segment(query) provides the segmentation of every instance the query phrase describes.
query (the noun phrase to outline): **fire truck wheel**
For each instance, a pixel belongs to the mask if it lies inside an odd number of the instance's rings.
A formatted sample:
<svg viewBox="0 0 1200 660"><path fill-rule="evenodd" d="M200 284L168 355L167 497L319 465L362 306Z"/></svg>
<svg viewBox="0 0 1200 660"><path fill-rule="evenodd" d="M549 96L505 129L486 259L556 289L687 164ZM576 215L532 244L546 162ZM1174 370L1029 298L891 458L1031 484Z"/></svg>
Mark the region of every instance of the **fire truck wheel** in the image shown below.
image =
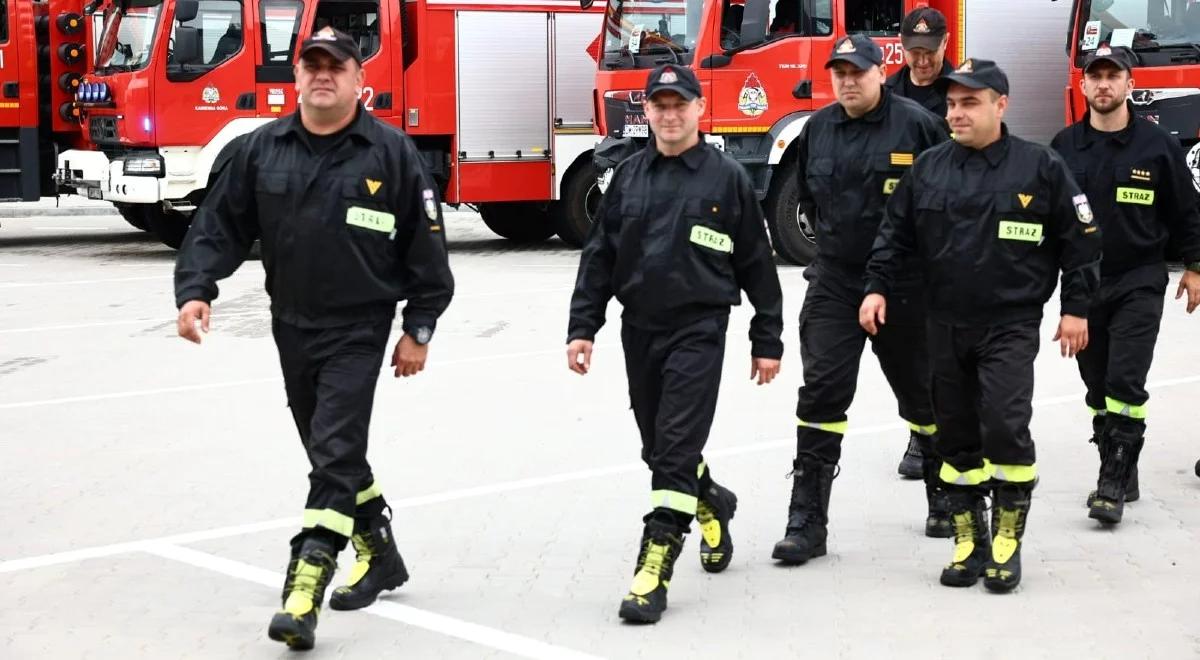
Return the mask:
<svg viewBox="0 0 1200 660"><path fill-rule="evenodd" d="M479 204L479 212L486 226L501 237L520 243L529 243L543 241L555 233L545 204L536 202L503 202Z"/></svg>
<svg viewBox="0 0 1200 660"><path fill-rule="evenodd" d="M168 211L156 204L150 204L144 206L149 228L163 244L177 250L182 244L190 223L190 216L174 210Z"/></svg>
<svg viewBox="0 0 1200 660"><path fill-rule="evenodd" d="M598 172L589 160L573 170L563 187L561 199L550 207L556 233L565 243L572 247L578 248L582 246L594 222L594 216L598 209L602 193L597 183Z"/></svg>
<svg viewBox="0 0 1200 660"><path fill-rule="evenodd" d="M807 265L815 256L815 237L811 225L799 208L799 196L797 178L797 166L793 159L789 159L786 164L773 172L771 186L764 205L769 233L774 250L783 260L795 265Z"/></svg>
<svg viewBox="0 0 1200 660"><path fill-rule="evenodd" d="M149 231L146 218L142 208L138 205L122 203L114 203L114 205L122 217L133 227L143 231Z"/></svg>

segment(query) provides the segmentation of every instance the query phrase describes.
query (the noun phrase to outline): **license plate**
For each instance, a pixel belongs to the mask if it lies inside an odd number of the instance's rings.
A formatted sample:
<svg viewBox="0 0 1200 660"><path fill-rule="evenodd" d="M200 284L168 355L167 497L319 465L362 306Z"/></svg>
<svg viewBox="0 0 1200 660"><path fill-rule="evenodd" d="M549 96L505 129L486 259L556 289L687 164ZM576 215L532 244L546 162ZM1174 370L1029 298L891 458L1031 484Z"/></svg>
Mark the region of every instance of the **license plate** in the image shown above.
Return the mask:
<svg viewBox="0 0 1200 660"><path fill-rule="evenodd" d="M87 188L87 198L90 199L103 200L102 192L101 188Z"/></svg>
<svg viewBox="0 0 1200 660"><path fill-rule="evenodd" d="M634 137L647 138L649 135L649 128L647 124L628 124L623 127L622 136L625 137Z"/></svg>

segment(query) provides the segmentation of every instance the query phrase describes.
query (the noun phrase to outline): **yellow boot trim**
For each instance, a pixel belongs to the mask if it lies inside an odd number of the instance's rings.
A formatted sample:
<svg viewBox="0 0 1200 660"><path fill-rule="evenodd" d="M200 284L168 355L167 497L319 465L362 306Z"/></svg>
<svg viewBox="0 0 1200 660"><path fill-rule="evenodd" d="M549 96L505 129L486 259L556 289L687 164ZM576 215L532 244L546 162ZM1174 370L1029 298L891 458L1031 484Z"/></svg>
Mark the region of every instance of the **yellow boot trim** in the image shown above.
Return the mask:
<svg viewBox="0 0 1200 660"><path fill-rule="evenodd" d="M373 550L365 537L360 534L354 534L351 539L356 551L356 561L351 570L346 586L352 587L359 582L368 571L370 567L370 561L373 556Z"/></svg>
<svg viewBox="0 0 1200 660"><path fill-rule="evenodd" d="M997 526L997 532L992 545L992 556L994 561L999 564L1007 563L1017 551L1020 542L1016 539L1016 529L1020 515L1020 511L1016 510L1000 509Z"/></svg>
<svg viewBox="0 0 1200 660"><path fill-rule="evenodd" d="M720 523L716 518L714 513L710 506L704 501L699 501L697 506L696 519L699 524L701 532L705 542L711 547L715 548L720 544L722 536L722 531Z"/></svg>
<svg viewBox="0 0 1200 660"><path fill-rule="evenodd" d="M374 498L382 496L382 492L378 482L373 482L371 486L361 491L356 494L356 505L360 506Z"/></svg>
<svg viewBox="0 0 1200 660"><path fill-rule="evenodd" d="M949 484L974 486L988 481L992 475L992 470L990 462L985 459L982 466L965 471L959 471L948 463L943 463L938 475L942 481Z"/></svg>
<svg viewBox="0 0 1200 660"><path fill-rule="evenodd" d="M990 464L990 468L991 474L995 479L1012 483L1026 483L1034 481L1037 476L1037 469L1036 465L1022 465Z"/></svg>
<svg viewBox="0 0 1200 660"><path fill-rule="evenodd" d="M630 590L634 596L644 597L656 589L660 583L660 576L666 554L669 550L668 546L649 543L643 565L634 577ZM664 582L664 587L668 584Z"/></svg>
<svg viewBox="0 0 1200 660"><path fill-rule="evenodd" d="M973 530L973 512L954 514L952 518L956 531L956 542L954 555L952 560L952 564L961 564L974 552L975 546Z"/></svg>
<svg viewBox="0 0 1200 660"><path fill-rule="evenodd" d="M665 508L681 512L687 514L695 515L697 510L698 498L690 494L669 490L654 490L651 494L651 508Z"/></svg>
<svg viewBox="0 0 1200 660"><path fill-rule="evenodd" d="M937 424L924 425L920 425L910 421L906 420L908 427L911 431L920 435L931 436L937 433L938 429Z"/></svg>
<svg viewBox="0 0 1200 660"><path fill-rule="evenodd" d="M353 535L354 522L353 518L332 509L306 509L303 515L302 526L307 529L319 526L328 529L348 538Z"/></svg>
<svg viewBox="0 0 1200 660"><path fill-rule="evenodd" d="M323 569L319 566L310 564L303 559L299 559L294 570L293 587L284 604L283 610L295 617L302 617L317 608L313 600L317 586L322 576Z"/></svg>

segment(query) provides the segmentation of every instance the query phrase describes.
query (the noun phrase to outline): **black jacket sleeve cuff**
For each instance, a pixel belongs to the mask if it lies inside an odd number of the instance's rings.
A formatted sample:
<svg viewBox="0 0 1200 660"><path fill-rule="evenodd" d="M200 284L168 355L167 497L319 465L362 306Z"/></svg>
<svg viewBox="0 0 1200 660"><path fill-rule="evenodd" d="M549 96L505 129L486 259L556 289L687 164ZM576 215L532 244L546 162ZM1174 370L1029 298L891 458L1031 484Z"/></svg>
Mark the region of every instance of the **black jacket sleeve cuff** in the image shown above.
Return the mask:
<svg viewBox="0 0 1200 660"><path fill-rule="evenodd" d="M188 302L197 300L209 304L212 302L212 297L205 289L198 287L190 287L176 293L176 303L177 309L181 308Z"/></svg>
<svg viewBox="0 0 1200 660"><path fill-rule="evenodd" d="M1080 318L1087 318L1089 306L1087 303L1081 302L1068 302L1064 301L1061 305L1061 314L1074 316Z"/></svg>
<svg viewBox="0 0 1200 660"><path fill-rule="evenodd" d="M752 357L778 360L782 358L784 351L783 342L776 340L770 341L752 341Z"/></svg>
<svg viewBox="0 0 1200 660"><path fill-rule="evenodd" d="M884 284L882 280L872 278L868 280L864 290L864 295L879 294L887 297L889 293L889 288Z"/></svg>

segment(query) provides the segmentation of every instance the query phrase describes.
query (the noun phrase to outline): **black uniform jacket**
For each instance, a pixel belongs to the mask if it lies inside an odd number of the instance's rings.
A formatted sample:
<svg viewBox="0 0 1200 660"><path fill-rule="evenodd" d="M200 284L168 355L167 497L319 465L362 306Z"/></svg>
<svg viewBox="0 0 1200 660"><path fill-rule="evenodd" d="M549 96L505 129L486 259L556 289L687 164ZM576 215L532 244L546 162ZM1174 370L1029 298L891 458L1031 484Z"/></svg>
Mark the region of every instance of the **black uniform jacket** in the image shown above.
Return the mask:
<svg viewBox="0 0 1200 660"><path fill-rule="evenodd" d="M910 83L910 67L906 64L886 79L885 86L897 95L904 96ZM938 91L928 95L925 99L919 102L923 107L939 117L944 121L947 115L947 105L944 91ZM954 71L956 67L946 58L938 75L939 79Z"/></svg>
<svg viewBox="0 0 1200 660"><path fill-rule="evenodd" d="M1061 131L1050 144L1066 161L1076 181L1088 197L1092 211L1103 230L1104 254L1101 269L1103 275L1116 275L1140 266L1164 262L1168 243L1172 242L1186 263L1200 262L1200 205L1181 146L1177 139L1158 126L1144 119L1133 118L1123 130L1113 133L1100 132L1090 127L1088 114L1083 120Z"/></svg>
<svg viewBox="0 0 1200 660"><path fill-rule="evenodd" d="M1060 157L1049 148L1009 135L1005 126L1002 138L980 151L951 142L926 152L901 182L891 199L867 268L867 293L888 294L903 258L916 254L924 276L929 313L935 320L956 325L992 325L1041 318L1043 306L1055 289L1057 271L1062 268L1061 313L1084 318L1098 285L1102 235L1085 199Z"/></svg>
<svg viewBox="0 0 1200 660"><path fill-rule="evenodd" d="M419 327L433 328L452 297L454 284L449 266L439 199L418 151L407 136L370 115L360 105L355 119L339 142L320 155L312 152L298 113L274 121L249 133L225 164L196 213L177 262L175 276L177 305L193 300L213 301L218 295L217 281L228 276L242 263L255 239L261 239L263 264L274 317L298 327L336 327L364 320L394 316L397 301L406 300L403 323L407 332Z"/></svg>
<svg viewBox="0 0 1200 660"><path fill-rule="evenodd" d="M945 123L910 100L896 95L884 89L879 106L856 120L848 116L840 104L832 104L815 113L806 123L798 139L799 205L815 228L818 259L823 265L839 267L842 271L861 275L884 214L884 207L903 174L913 165L917 156L926 150L949 139Z"/></svg>
<svg viewBox="0 0 1200 660"><path fill-rule="evenodd" d="M703 318L728 314L730 306L740 304L743 289L756 311L749 328L754 357L779 358L782 354L782 294L760 207L748 175L739 164L719 150L702 142L675 158L661 155L652 138L645 149L623 161L615 170L582 254L572 301L568 337L592 339L604 323L607 303L614 294L624 307L622 320L636 327L653 330L677 328Z"/></svg>

